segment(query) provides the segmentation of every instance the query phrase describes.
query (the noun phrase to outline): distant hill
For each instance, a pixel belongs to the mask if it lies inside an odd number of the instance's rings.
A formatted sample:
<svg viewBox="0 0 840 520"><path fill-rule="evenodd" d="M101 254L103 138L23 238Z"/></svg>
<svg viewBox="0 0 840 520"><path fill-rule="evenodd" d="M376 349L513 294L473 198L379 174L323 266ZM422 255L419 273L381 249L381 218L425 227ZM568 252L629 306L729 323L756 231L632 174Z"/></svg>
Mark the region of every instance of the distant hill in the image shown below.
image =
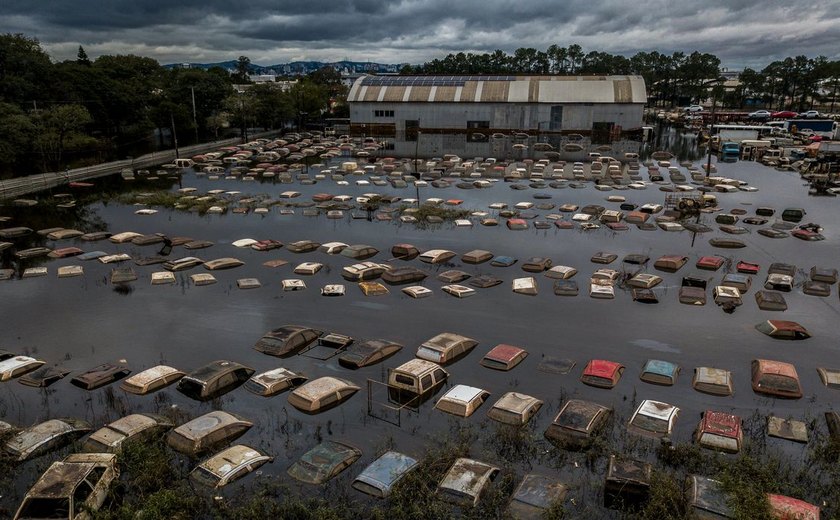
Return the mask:
<svg viewBox="0 0 840 520"><path fill-rule="evenodd" d="M340 71L351 73L371 72L376 73L398 73L405 64L385 64L368 62L344 61L334 62L306 61L298 61L265 66L251 63L252 74L299 75L305 75L324 67L331 66ZM235 60L213 63L181 63L163 65L167 68L187 67L207 70L214 67L219 67L229 70L234 70L237 64Z"/></svg>

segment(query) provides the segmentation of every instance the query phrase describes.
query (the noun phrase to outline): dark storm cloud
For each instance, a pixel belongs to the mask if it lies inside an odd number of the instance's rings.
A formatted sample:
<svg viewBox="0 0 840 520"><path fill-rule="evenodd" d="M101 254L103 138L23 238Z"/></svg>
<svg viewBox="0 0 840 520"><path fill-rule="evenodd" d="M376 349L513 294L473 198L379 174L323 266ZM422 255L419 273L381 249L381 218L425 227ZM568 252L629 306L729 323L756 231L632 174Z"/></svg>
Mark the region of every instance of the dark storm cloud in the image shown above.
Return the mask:
<svg viewBox="0 0 840 520"><path fill-rule="evenodd" d="M699 51L717 54L728 66L761 65L784 56L797 55L840 57L840 13L836 0L815 0L797 7L783 0L649 0L630 2L623 0L533 0L514 2L505 0L259 0L244 2L213 0L132 0L59 1L5 0L0 32L21 32L38 38L55 59L72 58L81 43L90 55L130 53L154 57L164 63L188 61L222 61L246 54L255 63L268 64L301 59L335 60L345 58L386 62L421 62L453 52L488 52L499 49L511 52L520 46L545 49L553 43L564 47L578 42L585 51L595 50L626 54L655 50L666 53Z"/></svg>

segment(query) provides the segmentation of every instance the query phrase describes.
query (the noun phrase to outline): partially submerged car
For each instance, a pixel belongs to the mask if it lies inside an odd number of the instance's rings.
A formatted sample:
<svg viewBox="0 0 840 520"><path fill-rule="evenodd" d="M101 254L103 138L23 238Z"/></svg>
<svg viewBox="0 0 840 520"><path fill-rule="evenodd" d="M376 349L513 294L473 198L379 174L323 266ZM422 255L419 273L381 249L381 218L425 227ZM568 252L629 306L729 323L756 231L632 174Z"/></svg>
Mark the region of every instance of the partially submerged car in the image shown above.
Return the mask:
<svg viewBox="0 0 840 520"><path fill-rule="evenodd" d="M650 463L625 458L615 455L611 455L604 486L605 504L609 506L625 506L644 502L649 495L652 471L652 467Z"/></svg>
<svg viewBox="0 0 840 520"><path fill-rule="evenodd" d="M457 255L453 251L441 249L434 249L423 252L418 258L424 263L433 264L445 263L455 257Z"/></svg>
<svg viewBox="0 0 840 520"><path fill-rule="evenodd" d="M400 243L402 244L395 244L391 249L391 253L393 257L398 259L405 260L411 260L415 258L420 254L418 249L414 246L410 244Z"/></svg>
<svg viewBox="0 0 840 520"><path fill-rule="evenodd" d="M354 395L361 388L347 380L330 376L326 376L308 382L300 386L291 392L288 397L288 402L300 411L311 414L319 413L337 406Z"/></svg>
<svg viewBox="0 0 840 520"><path fill-rule="evenodd" d="M227 444L241 436L252 427L253 423L233 413L217 410L208 413L189 421L169 432L166 439L167 444L173 449L179 452L194 456L214 449Z"/></svg>
<svg viewBox="0 0 840 520"><path fill-rule="evenodd" d="M619 363L606 360L593 359L588 362L584 370L580 379L582 383L592 386L602 388L614 388L620 379L625 367Z"/></svg>
<svg viewBox="0 0 840 520"><path fill-rule="evenodd" d="M333 478L360 458L361 454L360 450L350 445L334 441L324 441L302 455L299 460L292 464L288 470L288 474L299 481L311 484L321 484Z"/></svg>
<svg viewBox="0 0 840 520"><path fill-rule="evenodd" d="M482 493L500 472L500 468L480 461L466 458L460 458L455 461L439 484L437 491L438 495L445 501L464 506L475 506L478 502Z"/></svg>
<svg viewBox="0 0 840 520"><path fill-rule="evenodd" d="M216 454L199 464L190 474L190 479L194 482L215 489L221 488L241 478L254 471L266 463L273 461L273 457L265 454L254 448L244 445L234 445Z"/></svg>
<svg viewBox="0 0 840 520"><path fill-rule="evenodd" d="M507 512L515 519L533 519L542 518L545 512L564 500L569 488L558 479L536 474L527 474L514 492L508 505Z"/></svg>
<svg viewBox="0 0 840 520"><path fill-rule="evenodd" d="M347 368L356 369L377 363L399 352L403 347L403 345L389 340L381 339L372 339L359 342L349 346L338 358L339 364Z"/></svg>
<svg viewBox="0 0 840 520"><path fill-rule="evenodd" d="M612 408L594 402L576 399L570 399L564 405L544 434L547 439L556 443L561 447L567 449L582 449L588 446L600 432L612 414Z"/></svg>
<svg viewBox="0 0 840 520"><path fill-rule="evenodd" d="M177 386L178 391L191 398L201 401L211 400L238 387L248 380L255 370L239 363L225 360L216 360L194 371L180 379Z"/></svg>
<svg viewBox="0 0 840 520"><path fill-rule="evenodd" d="M301 240L286 244L286 250L296 253L306 253L311 252L316 250L320 247L320 243L309 240Z"/></svg>
<svg viewBox="0 0 840 520"><path fill-rule="evenodd" d="M727 497L723 489L722 482L697 475L688 476L686 481L687 497L688 506L693 517L702 520L722 520L735 518L734 514L729 506L727 502Z"/></svg>
<svg viewBox="0 0 840 520"><path fill-rule="evenodd" d="M697 367L694 371L694 375L692 383L693 388L700 392L720 396L730 396L733 392L733 386L731 372L727 370L709 367Z"/></svg>
<svg viewBox="0 0 840 520"><path fill-rule="evenodd" d="M775 339L796 340L803 340L811 337L809 332L803 326L796 322L783 320L767 320L764 322L760 323L755 326L756 330Z"/></svg>
<svg viewBox="0 0 840 520"><path fill-rule="evenodd" d="M292 388L299 386L307 381L307 377L282 367L253 375L243 386L249 392L265 397L273 396Z"/></svg>
<svg viewBox="0 0 840 520"><path fill-rule="evenodd" d="M388 451L375 460L360 473L352 483L352 487L361 492L376 498L387 498L396 484L411 471L419 465L419 461L407 455L393 451Z"/></svg>
<svg viewBox="0 0 840 520"><path fill-rule="evenodd" d="M461 259L464 263L473 264L479 264L491 260L494 256L492 252L484 250L477 249L468 252L462 255Z"/></svg>
<svg viewBox="0 0 840 520"><path fill-rule="evenodd" d="M185 373L172 367L164 365L158 365L134 375L124 380L120 386L121 389L127 392L138 395L144 395L159 390L176 382L186 375Z"/></svg>
<svg viewBox="0 0 840 520"><path fill-rule="evenodd" d="M667 386L671 386L675 384L677 376L680 371L680 367L674 363L667 361L651 359L647 361L640 375L640 379L648 383Z"/></svg>
<svg viewBox="0 0 840 520"><path fill-rule="evenodd" d="M374 262L361 262L363 263L354 264L343 268L341 274L345 280L358 282L360 281L373 280L378 278L390 268L387 265Z"/></svg>
<svg viewBox="0 0 840 520"><path fill-rule="evenodd" d="M474 413L476 409L482 405L490 395L490 393L482 389L466 385L459 384L454 386L445 393L435 404L435 408L450 414L462 417L468 417Z"/></svg>
<svg viewBox="0 0 840 520"><path fill-rule="evenodd" d="M544 403L543 401L532 396L516 392L507 392L498 400L493 405L487 414L488 417L501 423L519 426L526 424L540 409Z"/></svg>
<svg viewBox="0 0 840 520"><path fill-rule="evenodd" d="M552 260L548 258L540 257L532 257L527 260L521 265L522 270L529 272L542 272L548 270L552 265Z"/></svg>
<svg viewBox="0 0 840 520"><path fill-rule="evenodd" d="M379 250L371 246L362 244L355 244L343 248L339 255L358 260L364 260L372 257L378 254Z"/></svg>
<svg viewBox="0 0 840 520"><path fill-rule="evenodd" d="M428 276L427 272L412 266L405 266L392 269L385 269L381 274L381 279L390 285L413 284L420 282Z"/></svg>
<svg viewBox="0 0 840 520"><path fill-rule="evenodd" d="M62 518L70 520L83 520L91 518L91 512L97 511L107 498L110 487L119 476L116 455L104 453L91 453L89 454L71 454L62 461L53 463L29 490L15 515L14 520L49 518Z"/></svg>
<svg viewBox="0 0 840 520"><path fill-rule="evenodd" d="M83 451L91 453L118 453L126 442L133 442L146 440L172 427L172 422L162 416L153 414L132 414L117 420L94 432L86 441L82 447Z"/></svg>
<svg viewBox="0 0 840 520"><path fill-rule="evenodd" d="M433 393L448 380L449 373L438 364L421 359L413 359L389 371L388 380L388 387L410 396L425 396Z"/></svg>
<svg viewBox="0 0 840 520"><path fill-rule="evenodd" d="M290 356L317 340L323 333L323 331L307 327L295 325L287 325L268 332L255 344L254 349L265 354L281 357L285 357Z"/></svg>
<svg viewBox="0 0 840 520"><path fill-rule="evenodd" d="M15 461L24 461L36 457L63 446L91 431L92 427L89 423L83 420L70 418L48 420L20 431L6 441L3 448Z"/></svg>
<svg viewBox="0 0 840 520"><path fill-rule="evenodd" d="M784 362L761 359L754 359L751 364L752 380L752 387L754 392L774 397L798 399L802 397L803 393L795 367L791 364Z"/></svg>
<svg viewBox="0 0 840 520"><path fill-rule="evenodd" d="M743 434L741 424L741 418L736 415L717 411L708 410L703 413L694 435L695 441L701 446L708 449L730 453L736 453L740 451L743 439Z"/></svg>
<svg viewBox="0 0 840 520"><path fill-rule="evenodd" d="M27 386L45 388L50 386L56 382L62 379L72 371L56 366L42 366L42 367L19 378L18 382Z"/></svg>
<svg viewBox="0 0 840 520"><path fill-rule="evenodd" d="M807 502L783 495L773 494L768 494L767 496L772 516L781 520L820 520L820 508Z"/></svg>
<svg viewBox="0 0 840 520"><path fill-rule="evenodd" d="M645 436L658 438L670 436L675 422L679 412L679 408L664 402L649 400L645 400L640 404L628 423L628 430L632 432Z"/></svg>
<svg viewBox="0 0 840 520"><path fill-rule="evenodd" d="M416 355L419 358L434 362L443 365L450 363L467 354L479 343L470 338L455 333L445 332L437 335L424 342L418 349Z"/></svg>
<svg viewBox="0 0 840 520"><path fill-rule="evenodd" d="M132 372L125 366L108 363L104 363L80 374L71 379L71 384L78 387L88 390L93 390L122 379Z"/></svg>
<svg viewBox="0 0 840 520"><path fill-rule="evenodd" d="M235 268L244 265L244 262L238 259L229 257L225 257L208 261L204 263L204 267L208 270L222 270Z"/></svg>
<svg viewBox="0 0 840 520"><path fill-rule="evenodd" d="M0 362L0 381L7 381L22 376L35 370L44 365L45 361L40 360L27 356L16 356L7 358Z"/></svg>
<svg viewBox="0 0 840 520"><path fill-rule="evenodd" d="M481 359L480 364L488 368L505 371L509 371L521 362L529 354L524 349L514 346L506 344L498 344Z"/></svg>

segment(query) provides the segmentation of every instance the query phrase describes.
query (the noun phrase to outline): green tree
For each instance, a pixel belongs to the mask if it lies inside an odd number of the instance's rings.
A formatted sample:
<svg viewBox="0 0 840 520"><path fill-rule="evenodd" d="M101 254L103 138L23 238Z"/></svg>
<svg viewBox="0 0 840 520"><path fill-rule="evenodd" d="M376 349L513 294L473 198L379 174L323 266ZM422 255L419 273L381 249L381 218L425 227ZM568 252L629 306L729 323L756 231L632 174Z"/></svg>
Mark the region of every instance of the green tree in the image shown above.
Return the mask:
<svg viewBox="0 0 840 520"><path fill-rule="evenodd" d="M89 59L87 54L81 44L78 49L76 63L80 65L89 66L91 65L91 61Z"/></svg>
<svg viewBox="0 0 840 520"><path fill-rule="evenodd" d="M19 105L30 104L49 97L50 93L49 83L51 63L49 57L42 49L38 40L21 34L2 34L0 38L0 101L15 103Z"/></svg>
<svg viewBox="0 0 840 520"><path fill-rule="evenodd" d="M67 143L74 140L81 141L80 134L85 125L89 124L92 119L90 114L84 106L72 104L54 106L39 112L36 117L38 128L38 134L35 140L35 144L42 156L45 171L52 165L60 169L65 166L63 162Z"/></svg>
<svg viewBox="0 0 840 520"><path fill-rule="evenodd" d="M234 84L246 84L251 82L249 76L251 69L251 60L246 56L240 56L237 61L235 68L235 72L230 76Z"/></svg>
<svg viewBox="0 0 840 520"><path fill-rule="evenodd" d="M8 103L0 103L0 172L12 171L31 150L31 144L36 134L36 127L28 115L16 105Z"/></svg>

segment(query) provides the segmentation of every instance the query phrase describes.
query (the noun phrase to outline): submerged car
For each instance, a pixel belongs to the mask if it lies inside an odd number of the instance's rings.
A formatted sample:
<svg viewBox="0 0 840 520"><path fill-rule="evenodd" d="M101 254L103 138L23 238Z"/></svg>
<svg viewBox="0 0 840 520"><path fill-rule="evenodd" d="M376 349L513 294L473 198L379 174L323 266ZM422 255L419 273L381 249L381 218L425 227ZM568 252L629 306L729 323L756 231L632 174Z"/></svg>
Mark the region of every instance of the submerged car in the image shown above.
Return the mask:
<svg viewBox="0 0 840 520"><path fill-rule="evenodd" d="M580 379L585 384L601 388L612 388L616 386L622 375L625 367L619 363L613 361L593 359L588 362Z"/></svg>
<svg viewBox="0 0 840 520"><path fill-rule="evenodd" d="M143 395L159 390L176 382L186 375L184 372L165 365L159 365L138 373L124 380L120 386L121 389L132 394Z"/></svg>
<svg viewBox="0 0 840 520"><path fill-rule="evenodd" d="M301 411L311 414L318 413L337 406L354 395L361 388L347 380L330 376L326 376L308 382L297 388L288 395L288 403Z"/></svg>
<svg viewBox="0 0 840 520"><path fill-rule="evenodd" d="M166 439L167 444L176 451L190 455L195 455L206 452L227 444L241 436L252 427L254 423L232 413L218 410L208 413L189 421L169 432Z"/></svg>
<svg viewBox="0 0 840 520"><path fill-rule="evenodd" d="M20 431L6 441L3 448L15 461L24 461L36 457L63 446L91 431L92 427L89 423L83 420L70 418L48 420Z"/></svg>
<svg viewBox="0 0 840 520"><path fill-rule="evenodd" d="M544 403L543 401L532 396L516 392L507 392L498 400L493 405L487 414L488 417L501 423L519 426L526 424L540 409Z"/></svg>
<svg viewBox="0 0 840 520"><path fill-rule="evenodd" d="M347 368L355 369L374 364L379 362L399 352L403 347L401 344L387 340L381 339L374 339L356 343L347 348L338 358L339 364Z"/></svg>
<svg viewBox="0 0 840 520"><path fill-rule="evenodd" d="M413 359L395 368L389 370L388 385L399 393L403 393L413 396L423 396L431 394L447 381L449 373L436 363L420 359Z"/></svg>
<svg viewBox="0 0 840 520"><path fill-rule="evenodd" d="M126 366L104 363L72 378L70 382L75 386L88 390L93 390L114 382L124 378L131 372Z"/></svg>
<svg viewBox="0 0 840 520"><path fill-rule="evenodd" d="M22 376L35 370L42 366L46 362L27 356L15 356L7 358L0 362L0 381L5 381Z"/></svg>
<svg viewBox="0 0 840 520"><path fill-rule="evenodd" d="M352 483L353 488L368 495L378 498L387 498L396 484L411 471L419 465L419 461L409 456L393 451L388 451L375 460L360 473Z"/></svg>
<svg viewBox="0 0 840 520"><path fill-rule="evenodd" d="M243 384L256 370L232 361L219 360L210 363L181 378L178 383L177 389L186 396L201 401L210 400L230 391Z"/></svg>
<svg viewBox="0 0 840 520"><path fill-rule="evenodd" d="M221 488L241 478L254 471L266 463L272 461L273 457L265 454L254 448L244 445L234 445L200 463L190 474L190 479L194 482L215 489Z"/></svg>
<svg viewBox="0 0 840 520"><path fill-rule="evenodd" d="M729 453L738 453L741 447L743 436L740 417L728 413L707 410L703 414L694 436L697 443L704 448Z"/></svg>
<svg viewBox="0 0 840 520"><path fill-rule="evenodd" d="M443 365L450 363L467 354L479 343L471 338L454 333L445 332L437 335L424 342L418 349L416 355L419 358L434 362Z"/></svg>
<svg viewBox="0 0 840 520"><path fill-rule="evenodd" d="M89 437L82 447L83 451L93 453L116 453L120 451L124 443L131 441L139 441L148 439L172 427L172 422L162 416L153 414L132 414L115 421L96 431Z"/></svg>
<svg viewBox="0 0 840 520"><path fill-rule="evenodd" d="M482 493L500 472L500 468L480 461L466 458L457 458L439 484L437 494L445 501L464 506L475 506L478 502Z"/></svg>
<svg viewBox="0 0 840 520"><path fill-rule="evenodd" d="M755 326L758 331L775 339L798 340L803 340L811 337L809 332L803 326L796 322L783 320L768 320Z"/></svg>
<svg viewBox="0 0 840 520"><path fill-rule="evenodd" d="M281 357L285 357L290 356L307 346L316 341L324 332L316 329L294 325L287 325L268 332L255 344L254 349L265 354Z"/></svg>
<svg viewBox="0 0 840 520"><path fill-rule="evenodd" d="M285 368L277 368L253 376L244 384L244 388L250 392L265 397L269 397L275 395L291 388L299 386L307 381L306 377Z"/></svg>
<svg viewBox="0 0 840 520"><path fill-rule="evenodd" d="M324 441L302 455L299 460L292 464L288 470L288 474L299 481L311 484L321 484L335 477L361 457L361 451L350 445L334 441Z"/></svg>
<svg viewBox="0 0 840 520"><path fill-rule="evenodd" d="M110 487L119 476L116 455L104 453L92 453L88 454L71 454L62 461L53 463L27 493L13 520L52 518L62 518L70 520L83 520L91 518L91 512L95 512L102 506L108 495Z"/></svg>
<svg viewBox="0 0 840 520"><path fill-rule="evenodd" d="M751 364L752 380L752 389L757 393L769 395L774 397L798 399L802 397L803 393L796 369L791 363L761 359L754 359Z"/></svg>
<svg viewBox="0 0 840 520"><path fill-rule="evenodd" d="M566 449L581 449L591 444L602 429L612 414L612 408L594 402L576 399L570 399L563 406L551 424L544 433L545 438L554 442Z"/></svg>
<svg viewBox="0 0 840 520"><path fill-rule="evenodd" d="M628 425L628 430L644 436L661 438L662 437L670 436L675 422L679 412L679 408L669 404L652 400L645 400L639 406L631 418Z"/></svg>
<svg viewBox="0 0 840 520"><path fill-rule="evenodd" d="M516 519L532 519L543 518L546 511L550 509L555 505L563 501L568 491L567 486L555 478L534 474L526 474L511 498L507 511Z"/></svg>
<svg viewBox="0 0 840 520"><path fill-rule="evenodd" d="M462 417L468 417L474 413L476 409L482 405L490 395L490 393L482 389L466 385L459 384L448 390L436 403L435 408L450 414Z"/></svg>

